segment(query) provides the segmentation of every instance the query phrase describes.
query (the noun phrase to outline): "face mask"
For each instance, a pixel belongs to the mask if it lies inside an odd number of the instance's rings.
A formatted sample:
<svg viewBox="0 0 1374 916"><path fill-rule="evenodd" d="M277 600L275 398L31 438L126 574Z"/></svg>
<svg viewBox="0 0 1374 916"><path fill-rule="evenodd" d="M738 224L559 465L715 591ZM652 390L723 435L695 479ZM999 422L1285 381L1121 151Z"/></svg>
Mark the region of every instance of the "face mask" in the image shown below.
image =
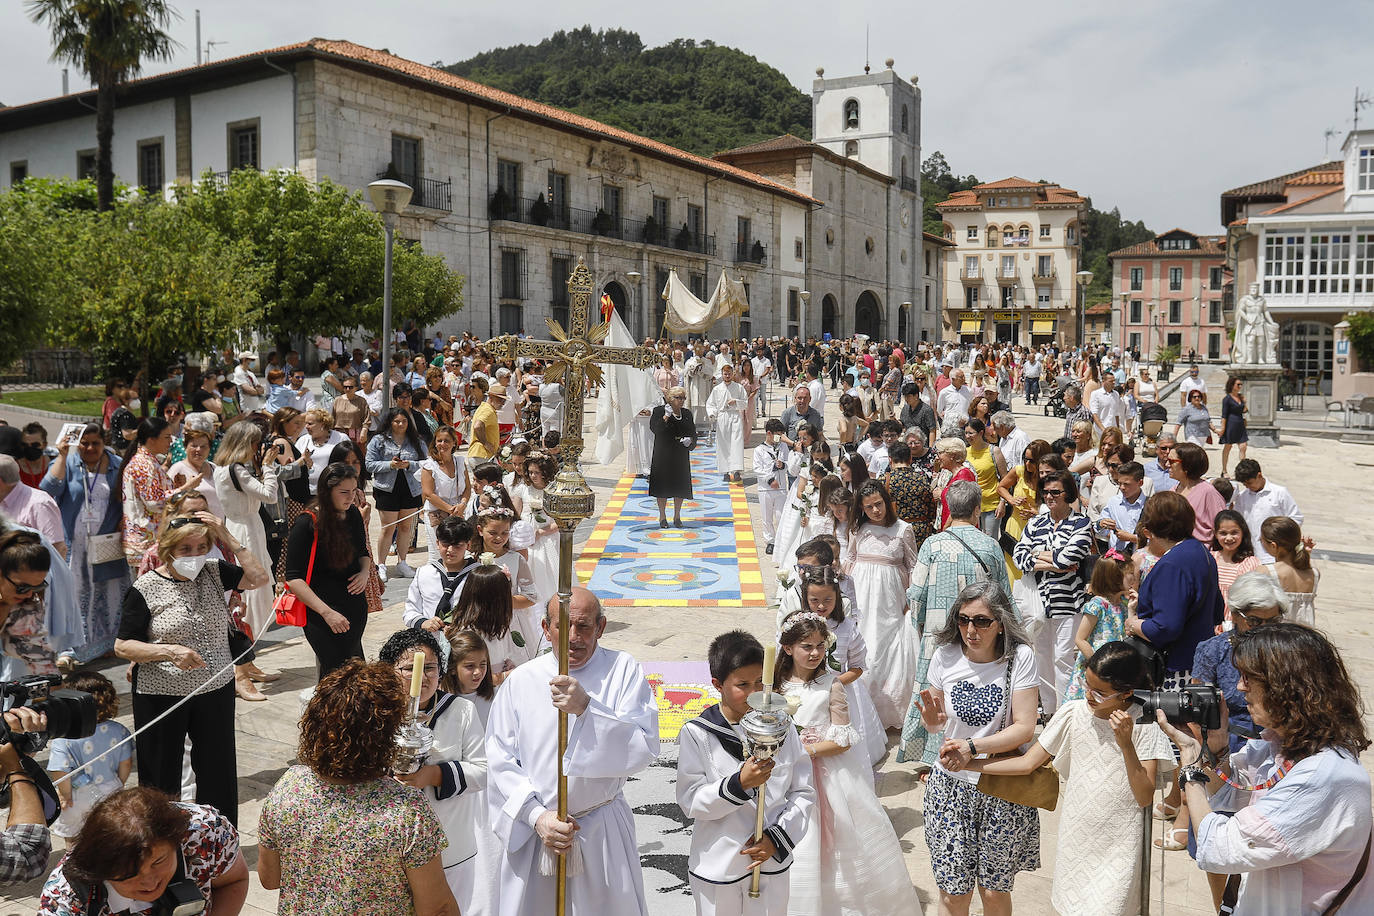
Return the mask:
<svg viewBox="0 0 1374 916"><path fill-rule="evenodd" d="M28 444L23 447L23 457L27 460L33 461L42 457L43 453L42 447L36 444Z"/></svg>
<svg viewBox="0 0 1374 916"><path fill-rule="evenodd" d="M208 559L207 555L178 557L173 559L172 566L176 573L188 579L194 579L198 576Z"/></svg>
<svg viewBox="0 0 1374 916"><path fill-rule="evenodd" d="M127 406L130 411L136 413L141 409L142 403L140 398L134 398L129 401Z"/></svg>

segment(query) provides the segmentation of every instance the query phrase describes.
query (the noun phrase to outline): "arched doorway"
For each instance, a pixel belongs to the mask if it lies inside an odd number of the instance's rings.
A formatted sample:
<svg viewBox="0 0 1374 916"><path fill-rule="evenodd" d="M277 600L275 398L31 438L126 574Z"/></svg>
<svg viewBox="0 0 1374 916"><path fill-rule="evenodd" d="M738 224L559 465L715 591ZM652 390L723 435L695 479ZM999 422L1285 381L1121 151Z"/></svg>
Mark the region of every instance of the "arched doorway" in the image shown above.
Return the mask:
<svg viewBox="0 0 1374 916"><path fill-rule="evenodd" d="M610 296L615 309L630 332L638 341L643 339L643 331L639 321L639 316L632 314L628 307L629 302L626 290L618 281L609 281L604 287L603 291ZM601 319L599 315L591 317L592 322L597 323ZM599 314L600 308L600 301L593 304Z"/></svg>
<svg viewBox="0 0 1374 916"><path fill-rule="evenodd" d="M875 341L882 339L882 311L876 296L872 291L866 290L857 298L854 329L856 334L864 334Z"/></svg>
<svg viewBox="0 0 1374 916"><path fill-rule="evenodd" d="M821 311L821 335L829 334L832 338L838 336L837 317L837 302L833 295L827 294L823 297Z"/></svg>
<svg viewBox="0 0 1374 916"><path fill-rule="evenodd" d="M1331 391L1331 376L1334 344L1334 331L1331 325L1311 321L1289 320L1280 326L1279 363L1294 374L1294 383L1298 391L1311 394L1315 389L1328 396Z"/></svg>

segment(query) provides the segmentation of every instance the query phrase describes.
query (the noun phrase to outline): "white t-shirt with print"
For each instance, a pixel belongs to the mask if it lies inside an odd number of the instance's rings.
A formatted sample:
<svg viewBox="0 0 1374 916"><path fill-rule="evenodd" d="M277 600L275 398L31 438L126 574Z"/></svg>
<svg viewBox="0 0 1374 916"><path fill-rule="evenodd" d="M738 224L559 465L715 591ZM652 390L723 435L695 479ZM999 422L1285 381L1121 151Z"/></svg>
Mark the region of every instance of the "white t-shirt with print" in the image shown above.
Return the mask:
<svg viewBox="0 0 1374 916"><path fill-rule="evenodd" d="M948 717L943 734L946 739L964 740L985 738L1001 731L1012 720L1007 696L1007 661L1005 656L987 664L969 661L958 644L937 649L929 670L930 687L944 695L944 710ZM1011 691L1038 688L1038 672L1033 650L1027 645L1018 646L1011 675ZM976 772L962 771L947 775L975 785L980 775Z"/></svg>

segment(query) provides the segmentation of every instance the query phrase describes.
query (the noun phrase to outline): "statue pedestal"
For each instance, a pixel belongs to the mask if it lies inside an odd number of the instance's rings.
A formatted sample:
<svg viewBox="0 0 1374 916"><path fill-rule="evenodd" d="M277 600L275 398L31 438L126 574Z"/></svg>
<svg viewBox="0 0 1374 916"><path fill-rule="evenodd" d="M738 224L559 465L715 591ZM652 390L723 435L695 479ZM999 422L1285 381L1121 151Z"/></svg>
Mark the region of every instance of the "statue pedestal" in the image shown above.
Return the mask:
<svg viewBox="0 0 1374 916"><path fill-rule="evenodd" d="M1228 375L1242 379L1242 389L1248 409L1246 420L1249 446L1259 448L1276 448L1280 446L1277 413L1279 401L1279 385L1283 370L1280 365L1233 364L1226 367Z"/></svg>

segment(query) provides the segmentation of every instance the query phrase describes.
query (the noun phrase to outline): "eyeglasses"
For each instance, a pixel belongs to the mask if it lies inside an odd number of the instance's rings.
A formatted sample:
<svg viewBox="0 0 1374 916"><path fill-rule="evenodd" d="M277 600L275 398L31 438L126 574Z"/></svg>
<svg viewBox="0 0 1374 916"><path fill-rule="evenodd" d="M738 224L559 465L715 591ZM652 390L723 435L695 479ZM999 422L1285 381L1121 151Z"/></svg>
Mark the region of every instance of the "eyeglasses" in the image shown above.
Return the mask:
<svg viewBox="0 0 1374 916"><path fill-rule="evenodd" d="M1251 626L1255 626L1282 621L1285 615L1282 611L1270 617L1261 617L1250 614L1247 614L1232 607L1232 615L1240 618L1244 620Z"/></svg>
<svg viewBox="0 0 1374 916"><path fill-rule="evenodd" d="M1103 703L1122 696L1123 692L1116 692L1109 694L1103 694L1091 688L1087 688L1086 691L1087 696L1096 703Z"/></svg>
<svg viewBox="0 0 1374 916"><path fill-rule="evenodd" d="M167 530L175 530L193 524L204 524L200 519L187 516L171 519L166 525Z"/></svg>
<svg viewBox="0 0 1374 916"><path fill-rule="evenodd" d="M1121 462L1107 462L1106 466L1109 470L1113 470L1118 468L1121 466Z"/></svg>
<svg viewBox="0 0 1374 916"><path fill-rule="evenodd" d="M1158 444L1156 447L1158 452L1168 452L1173 450L1173 446L1164 444Z"/></svg>
<svg viewBox="0 0 1374 916"><path fill-rule="evenodd" d="M1063 496L1065 492L1063 489L1046 489L1042 491L1042 495L1046 497L1053 496Z"/></svg>
<svg viewBox="0 0 1374 916"><path fill-rule="evenodd" d="M14 589L17 596L26 596L30 595L41 596L46 592L48 586L46 582L38 585L32 585L25 583L15 581L7 574L3 574L5 579Z"/></svg>
<svg viewBox="0 0 1374 916"><path fill-rule="evenodd" d="M957 614L955 618L958 626L961 629L972 625L975 629L982 630L989 628L996 622L993 617L978 616L974 617L961 614Z"/></svg>

